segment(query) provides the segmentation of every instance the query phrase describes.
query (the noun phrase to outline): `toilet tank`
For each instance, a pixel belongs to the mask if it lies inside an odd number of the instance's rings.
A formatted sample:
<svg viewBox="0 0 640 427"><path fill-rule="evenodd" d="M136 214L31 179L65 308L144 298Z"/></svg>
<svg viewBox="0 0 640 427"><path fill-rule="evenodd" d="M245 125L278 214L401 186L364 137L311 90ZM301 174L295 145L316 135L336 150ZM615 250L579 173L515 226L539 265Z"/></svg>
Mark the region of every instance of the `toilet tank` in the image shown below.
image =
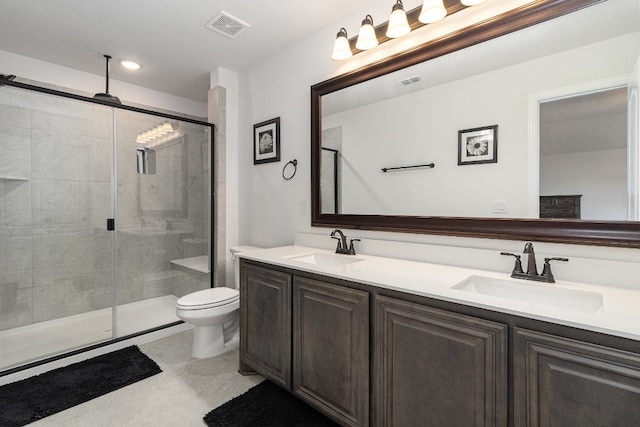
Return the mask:
<svg viewBox="0 0 640 427"><path fill-rule="evenodd" d="M263 249L258 247L250 246L235 246L230 248L230 252L231 252L234 270L234 282L231 287L237 289L239 288L239 258L235 255L239 253Z"/></svg>

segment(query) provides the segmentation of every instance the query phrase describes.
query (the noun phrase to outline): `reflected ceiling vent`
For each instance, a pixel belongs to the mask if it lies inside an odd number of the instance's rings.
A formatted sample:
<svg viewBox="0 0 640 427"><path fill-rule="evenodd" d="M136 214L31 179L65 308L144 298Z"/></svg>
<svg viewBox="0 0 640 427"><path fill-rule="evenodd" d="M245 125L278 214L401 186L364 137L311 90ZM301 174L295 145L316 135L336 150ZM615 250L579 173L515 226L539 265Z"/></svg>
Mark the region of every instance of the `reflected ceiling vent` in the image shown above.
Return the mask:
<svg viewBox="0 0 640 427"><path fill-rule="evenodd" d="M225 12L220 12L217 16L207 23L206 27L215 32L223 35L232 39L236 38L251 26L247 23L242 21L232 16Z"/></svg>
<svg viewBox="0 0 640 427"><path fill-rule="evenodd" d="M414 76L400 81L401 84L405 86L413 84L418 82L422 80L422 77L420 76Z"/></svg>

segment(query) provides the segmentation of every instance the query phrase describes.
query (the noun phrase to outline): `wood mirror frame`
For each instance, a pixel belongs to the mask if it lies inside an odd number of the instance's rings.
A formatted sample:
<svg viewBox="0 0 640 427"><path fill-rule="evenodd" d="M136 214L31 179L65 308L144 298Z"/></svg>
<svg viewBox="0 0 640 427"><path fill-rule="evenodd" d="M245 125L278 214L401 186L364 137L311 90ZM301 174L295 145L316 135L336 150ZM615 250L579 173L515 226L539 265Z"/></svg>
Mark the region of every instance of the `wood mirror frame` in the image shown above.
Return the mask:
<svg viewBox="0 0 640 427"><path fill-rule="evenodd" d="M386 231L514 240L530 240L574 244L628 247L640 248L640 222L626 221L597 221L542 219L506 219L463 217L442 217L346 214L322 214L320 202L321 138L321 100L322 96L376 77L492 39L607 0L538 0L492 18L465 28L378 62L314 85L311 89L311 198L312 209L311 225L321 227L338 227Z"/></svg>

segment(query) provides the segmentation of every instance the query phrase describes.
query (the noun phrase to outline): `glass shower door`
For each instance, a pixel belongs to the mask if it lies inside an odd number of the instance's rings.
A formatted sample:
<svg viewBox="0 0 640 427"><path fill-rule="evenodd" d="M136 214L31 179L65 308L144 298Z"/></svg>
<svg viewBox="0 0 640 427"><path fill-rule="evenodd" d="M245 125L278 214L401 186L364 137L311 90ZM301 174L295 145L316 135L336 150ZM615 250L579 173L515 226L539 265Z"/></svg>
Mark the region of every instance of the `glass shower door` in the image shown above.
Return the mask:
<svg viewBox="0 0 640 427"><path fill-rule="evenodd" d="M106 219L112 213L111 180L113 112L111 108L85 102L8 86L0 87L0 251L0 371L29 362L111 339L113 294L112 283L112 235L106 229Z"/></svg>
<svg viewBox="0 0 640 427"><path fill-rule="evenodd" d="M117 155L116 212L117 260L116 264L117 336L125 336L180 321L175 315L175 303L179 297L191 292L210 287L209 252L210 178L209 152L211 139L209 127L139 112L117 110L116 115L116 151Z"/></svg>
<svg viewBox="0 0 640 427"><path fill-rule="evenodd" d="M15 87L8 84L0 87L0 372L19 369L27 364L125 336L144 332L176 323L175 304L180 296L211 286L210 260L211 178L211 126L203 122L180 120L173 116L150 114L131 107L114 108L35 86Z"/></svg>

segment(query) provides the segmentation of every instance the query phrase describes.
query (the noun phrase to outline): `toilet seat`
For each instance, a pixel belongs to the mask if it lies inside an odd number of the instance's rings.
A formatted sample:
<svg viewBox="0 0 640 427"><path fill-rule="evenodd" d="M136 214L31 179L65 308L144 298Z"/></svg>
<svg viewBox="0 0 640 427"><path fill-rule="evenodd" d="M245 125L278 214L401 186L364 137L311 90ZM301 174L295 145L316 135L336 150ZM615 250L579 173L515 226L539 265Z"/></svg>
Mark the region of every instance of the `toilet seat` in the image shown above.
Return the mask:
<svg viewBox="0 0 640 427"><path fill-rule="evenodd" d="M225 287L220 287L216 288L211 288L195 292L182 297L176 302L176 308L183 310L199 310L228 305L235 302L239 299L239 293L237 290Z"/></svg>

